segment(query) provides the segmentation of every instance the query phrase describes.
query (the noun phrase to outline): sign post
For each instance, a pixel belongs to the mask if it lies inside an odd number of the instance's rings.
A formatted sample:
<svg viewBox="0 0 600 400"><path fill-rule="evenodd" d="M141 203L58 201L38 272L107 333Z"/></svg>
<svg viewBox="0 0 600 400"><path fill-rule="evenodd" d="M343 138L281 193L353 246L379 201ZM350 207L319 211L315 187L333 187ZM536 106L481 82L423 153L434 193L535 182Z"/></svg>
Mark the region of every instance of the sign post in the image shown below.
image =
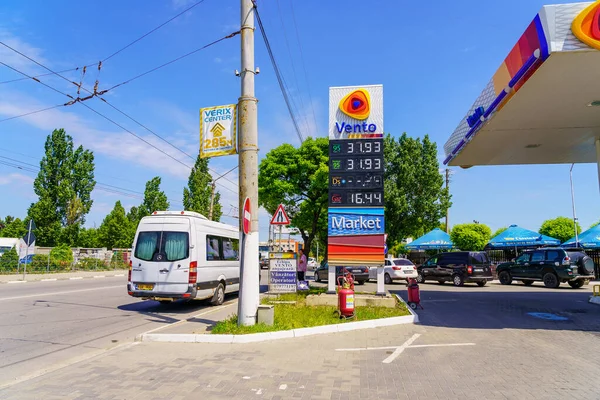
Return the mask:
<svg viewBox="0 0 600 400"><path fill-rule="evenodd" d="M384 295L383 269L385 256L384 191L383 177L384 171L383 146L383 85L372 85L359 87L330 87L329 118L329 199L328 222L328 258L329 272L328 293L335 293L335 267L365 266L378 268L378 294Z"/></svg>
<svg viewBox="0 0 600 400"><path fill-rule="evenodd" d="M283 252L282 241L282 227L285 226L290 225L290 220L286 212L283 204L280 204L276 210L271 220L270 225L279 225L279 243L278 250Z"/></svg>
<svg viewBox="0 0 600 400"><path fill-rule="evenodd" d="M28 230L27 234L23 237L23 239L26 245L25 260L23 272L23 280L25 280L26 274L26 268L28 255L29 251L29 247L34 244L36 238L33 232L32 231L36 229L35 223L34 222L31 218L28 224Z"/></svg>

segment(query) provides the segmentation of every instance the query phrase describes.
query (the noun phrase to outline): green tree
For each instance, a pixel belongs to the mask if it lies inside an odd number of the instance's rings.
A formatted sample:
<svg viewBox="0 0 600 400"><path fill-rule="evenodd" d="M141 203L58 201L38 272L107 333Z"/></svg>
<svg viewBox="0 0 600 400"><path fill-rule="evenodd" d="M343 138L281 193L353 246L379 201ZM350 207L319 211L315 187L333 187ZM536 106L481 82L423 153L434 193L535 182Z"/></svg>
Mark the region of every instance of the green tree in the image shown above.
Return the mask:
<svg viewBox="0 0 600 400"><path fill-rule="evenodd" d="M473 223L471 224L459 224L454 226L450 235L454 245L461 250L466 251L482 251L491 238L491 230L486 224L477 224Z"/></svg>
<svg viewBox="0 0 600 400"><path fill-rule="evenodd" d="M385 172L384 176L386 231L394 243L408 237L419 237L440 225L440 220L451 205L449 192L444 186L443 176L439 172L439 167L436 144L426 135L423 140L412 138L405 133L396 140L389 133L384 140L384 152Z"/></svg>
<svg viewBox="0 0 600 400"><path fill-rule="evenodd" d="M508 229L508 227L502 227L498 229L491 235L491 238L493 238L499 235Z"/></svg>
<svg viewBox="0 0 600 400"><path fill-rule="evenodd" d="M184 210L197 212L209 218L212 187L212 177L209 172L208 167L208 159L198 156L195 164L190 174L188 181L188 186L184 188L183 195ZM212 221L219 221L222 214L222 207L220 203L220 193L215 192L213 207L213 212Z"/></svg>
<svg viewBox="0 0 600 400"><path fill-rule="evenodd" d="M27 227L24 221L18 218L14 219L7 217L6 221L10 221L7 223L5 223L5 227L0 232L0 237L15 238L20 238L24 236L27 232Z"/></svg>
<svg viewBox="0 0 600 400"><path fill-rule="evenodd" d="M127 217L124 209L122 206L120 201L117 201L113 209L104 219L98 230L98 242L101 247L105 247L110 249L117 248L129 248L132 246L131 227L131 223Z"/></svg>
<svg viewBox="0 0 600 400"><path fill-rule="evenodd" d="M95 186L94 173L94 157L92 152L80 146L74 150L72 137L67 134L62 128L54 131L48 136L45 145L45 154L40 163L40 171L34 182L34 191L38 196L38 201L31 205L28 211L28 217L34 219L37 227L36 231L37 243L43 246L53 246L60 242L70 244L75 244L80 227L85 221L85 216L90 210L93 203L91 193ZM62 228L66 228L66 232L61 234Z"/></svg>
<svg viewBox="0 0 600 400"><path fill-rule="evenodd" d="M600 225L600 221L598 221L594 223L590 226L590 229L599 225Z"/></svg>
<svg viewBox="0 0 600 400"><path fill-rule="evenodd" d="M270 151L262 160L259 167L259 205L263 207L270 213L274 213L279 204L284 204L291 221L292 226L298 228L304 242L304 248L311 249L313 241L317 235L322 244L327 235L328 179L328 148L329 142L327 138L307 138L298 149L289 144L284 144ZM323 249L325 255L326 245Z"/></svg>
<svg viewBox="0 0 600 400"><path fill-rule="evenodd" d="M159 177L154 177L146 183L143 202L137 210L137 223L142 217L150 215L155 211L161 211L168 210L170 205L167 198L166 194L160 190L161 178Z"/></svg>
<svg viewBox="0 0 600 400"><path fill-rule="evenodd" d="M17 269L19 259L18 254L15 247L14 247L8 251L3 253L0 257L0 271L4 271L7 272L12 271Z"/></svg>
<svg viewBox="0 0 600 400"><path fill-rule="evenodd" d="M86 248L95 248L99 247L98 229L94 228L84 228L79 232L78 241L78 246Z"/></svg>
<svg viewBox="0 0 600 400"><path fill-rule="evenodd" d="M566 217L557 217L557 218L544 221L539 231L540 234L546 235L559 240L563 243L575 236L575 228L573 219ZM578 222L576 228L578 233L581 233L581 228Z"/></svg>
<svg viewBox="0 0 600 400"><path fill-rule="evenodd" d="M53 266L58 267L65 269L69 267L73 263L74 259L72 251L70 247L66 244L62 244L52 248L50 252L50 262Z"/></svg>

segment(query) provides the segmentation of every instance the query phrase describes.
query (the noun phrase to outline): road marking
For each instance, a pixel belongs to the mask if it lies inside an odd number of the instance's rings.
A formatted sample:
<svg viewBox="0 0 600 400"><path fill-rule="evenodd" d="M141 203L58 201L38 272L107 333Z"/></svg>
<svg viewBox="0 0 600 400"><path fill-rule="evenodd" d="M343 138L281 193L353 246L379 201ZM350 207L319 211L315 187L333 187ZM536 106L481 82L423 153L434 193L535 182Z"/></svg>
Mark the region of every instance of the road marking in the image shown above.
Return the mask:
<svg viewBox="0 0 600 400"><path fill-rule="evenodd" d="M46 279L41 279L42 283L43 282L57 281L57 278L50 278Z"/></svg>
<svg viewBox="0 0 600 400"><path fill-rule="evenodd" d="M125 288L122 284L117 286L109 286L97 288L83 289L74 290L70 291L52 292L48 293L41 293L32 295L18 296L12 297L0 298L0 301L15 300L29 298L41 297L57 295L75 293L101 290L119 288L123 289Z"/></svg>
<svg viewBox="0 0 600 400"><path fill-rule="evenodd" d="M279 386L279 390L286 390L287 388L287 384L282 384Z"/></svg>
<svg viewBox="0 0 600 400"><path fill-rule="evenodd" d="M546 320L555 321L566 321L569 319L568 318L554 314L550 313L531 312L527 313L527 314L533 317Z"/></svg>
<svg viewBox="0 0 600 400"><path fill-rule="evenodd" d="M10 284L21 283L25 283L28 281L22 280L16 280L12 281L8 281L7 283Z"/></svg>
<svg viewBox="0 0 600 400"><path fill-rule="evenodd" d="M97 276L93 276L93 278L103 278L106 276L104 275L95 275Z"/></svg>
<svg viewBox="0 0 600 400"><path fill-rule="evenodd" d="M69 280L78 280L83 279L83 277L70 277Z"/></svg>
<svg viewBox="0 0 600 400"><path fill-rule="evenodd" d="M378 350L388 350L393 349L395 350L392 354L381 362L388 364L394 361L399 355L403 353L405 349L414 348L441 347L466 346L473 346L477 344L473 343L460 343L438 344L411 345L415 340L421 336L420 334L415 334L404 343L400 346L369 347L359 348L348 348L336 349L336 351L355 351Z"/></svg>
<svg viewBox="0 0 600 400"><path fill-rule="evenodd" d="M122 274L117 274L112 276L116 277L123 277L126 275Z"/></svg>
<svg viewBox="0 0 600 400"><path fill-rule="evenodd" d="M410 338L403 344L394 351L390 356L383 360L383 364L384 363L388 364L392 362L409 346L419 337L420 337L420 334L415 334Z"/></svg>

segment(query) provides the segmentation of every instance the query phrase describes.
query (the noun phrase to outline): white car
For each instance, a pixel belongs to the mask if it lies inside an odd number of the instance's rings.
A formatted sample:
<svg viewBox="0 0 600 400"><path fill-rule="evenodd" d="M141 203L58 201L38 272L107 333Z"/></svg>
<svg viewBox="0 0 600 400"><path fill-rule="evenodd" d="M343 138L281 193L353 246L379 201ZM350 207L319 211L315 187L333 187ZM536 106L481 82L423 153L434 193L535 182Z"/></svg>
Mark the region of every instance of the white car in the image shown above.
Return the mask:
<svg viewBox="0 0 600 400"><path fill-rule="evenodd" d="M315 270L317 267L317 263L315 258L313 257L309 257L307 263L307 269L310 270Z"/></svg>
<svg viewBox="0 0 600 400"><path fill-rule="evenodd" d="M410 278L416 279L418 275L417 268L410 260L403 258L396 258L392 259L386 259L384 269L384 283L389 284L396 280L402 280L406 281ZM376 280L377 278L377 272L378 268L370 268L370 275L369 279Z"/></svg>

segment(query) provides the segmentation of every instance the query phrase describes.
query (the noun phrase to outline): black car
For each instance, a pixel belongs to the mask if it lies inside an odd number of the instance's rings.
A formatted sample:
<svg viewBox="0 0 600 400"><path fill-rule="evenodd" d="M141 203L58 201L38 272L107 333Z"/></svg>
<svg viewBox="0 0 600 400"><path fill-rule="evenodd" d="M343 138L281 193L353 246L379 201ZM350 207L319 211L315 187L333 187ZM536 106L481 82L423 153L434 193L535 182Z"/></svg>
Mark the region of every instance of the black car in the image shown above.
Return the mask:
<svg viewBox="0 0 600 400"><path fill-rule="evenodd" d="M336 284L338 277L342 276L344 268L354 277L354 281L361 285L368 281L369 277L369 271L368 267L360 266L349 266L347 267L336 267ZM314 271L314 279L316 282L327 281L328 279L328 262L324 262Z"/></svg>
<svg viewBox="0 0 600 400"><path fill-rule="evenodd" d="M458 252L452 252L442 253L430 258L424 263L417 268L418 275L417 280L418 283L423 283L427 281L436 281L441 284L447 281L451 281L456 286L461 286L465 283L475 282L480 287L485 286L487 282L493 280L490 260L485 252L473 252L462 251Z"/></svg>
<svg viewBox="0 0 600 400"><path fill-rule="evenodd" d="M590 280L595 278L594 272L595 266L594 261L580 249L546 248L541 248L534 250L528 250L522 253L516 260L498 265L497 272L501 284L508 285L514 280L519 280L529 287L535 281L542 281L547 288L558 288L561 282L567 282L571 287L576 289L588 284Z"/></svg>

